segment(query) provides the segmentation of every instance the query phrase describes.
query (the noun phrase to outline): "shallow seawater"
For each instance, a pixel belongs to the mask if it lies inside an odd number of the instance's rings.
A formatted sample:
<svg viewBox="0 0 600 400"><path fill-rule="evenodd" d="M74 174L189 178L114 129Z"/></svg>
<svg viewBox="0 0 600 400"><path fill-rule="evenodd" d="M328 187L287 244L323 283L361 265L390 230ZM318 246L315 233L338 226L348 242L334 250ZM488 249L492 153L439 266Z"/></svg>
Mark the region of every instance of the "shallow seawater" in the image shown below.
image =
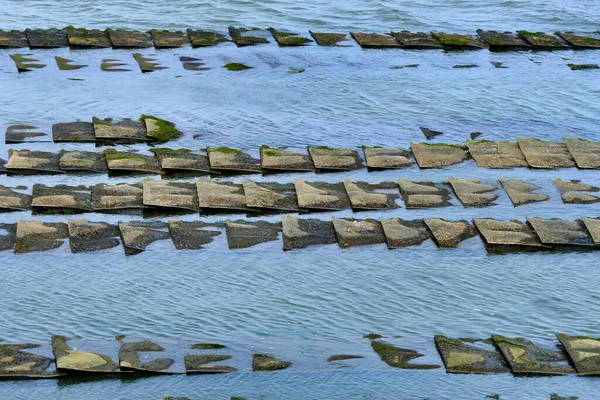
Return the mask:
<svg viewBox="0 0 600 400"><path fill-rule="evenodd" d="M556 332L599 336L600 307L598 253L588 250L488 253L478 237L463 242L458 249L439 250L430 240L417 247L390 251L383 244L343 250L334 245L283 252L280 240L241 250L229 250L223 234L201 251L176 251L170 242L156 242L138 256L125 256L121 247L99 253L71 254L66 246L48 253L0 253L1 337L11 341L31 341L48 345L51 334L108 342L119 334L165 341L217 341L241 347L241 373L218 376L169 376L129 379L0 382L0 399L160 399L167 394L195 399L229 399L233 394L253 399L481 399L496 393L503 399L549 399L551 393L588 399L598 399L598 379L581 377L515 378L508 374L496 376L448 375L441 369L430 371L393 370L378 359L362 335L371 332L420 340L432 346L433 334L480 338L495 334L550 341ZM301 149L307 145L408 147L409 143L425 141L419 126L445 132L432 142L463 143L473 131L483 132L481 139L512 140L518 136L557 140L565 136L600 140L600 74L596 71L570 71L568 63L600 63L600 51L512 52L507 53L380 50L317 47L281 49L274 44L239 49L229 43L211 49L142 50L168 69L142 75L129 50L0 50L0 143L8 125L30 123L51 135L51 124L102 117L119 118L153 114L175 122L185 135L170 147L233 146L257 155L260 144ZM0 1L3 16L0 28L65 26L185 29L189 27L225 30L228 25L287 28L308 35L308 29L338 31L440 30L473 33L475 28L590 31L598 29L600 4L593 2L569 4L556 0L539 1L447 2L402 1L306 3L230 1L132 2ZM487 170L470 161L445 169L284 174L219 177L239 183L243 178L291 183L296 178L336 182L346 178L376 182L401 179L441 181L449 177L480 179L486 183L502 178L524 179L538 185L551 200L515 208L501 188L496 206L464 209L453 196L451 207L436 209L312 213L310 217L328 219L332 217L471 218L524 219L528 216L569 219L600 216L600 205L564 205L551 179L580 179L585 183L600 186L599 172L578 170ZM67 184L137 182L145 177L69 176L0 176L0 185ZM290 370L273 373L250 373L250 351L272 353L296 363ZM94 145L39 143L0 146L0 158L6 159L8 149L95 149ZM30 53L47 67L19 75L9 54ZM69 217L15 212L0 215L0 222L12 223L22 219L64 221ZM325 355L356 352L366 356L334 368L322 359ZM138 216L91 213L74 216L95 221L129 221ZM101 72L103 58L116 58L128 64L129 72ZM210 70L185 71L178 59L182 56L199 57ZM89 67L74 71L59 71L53 57L66 57ZM190 213L179 218L217 221L247 217L242 214L201 216ZM252 65L253 69L233 73L221 67L231 61ZM147 145L117 146L147 152ZM477 64L479 68L453 69L457 64ZM280 220L280 214L248 219ZM495 68L490 62L503 62L507 68ZM395 68L418 63L418 68Z"/></svg>

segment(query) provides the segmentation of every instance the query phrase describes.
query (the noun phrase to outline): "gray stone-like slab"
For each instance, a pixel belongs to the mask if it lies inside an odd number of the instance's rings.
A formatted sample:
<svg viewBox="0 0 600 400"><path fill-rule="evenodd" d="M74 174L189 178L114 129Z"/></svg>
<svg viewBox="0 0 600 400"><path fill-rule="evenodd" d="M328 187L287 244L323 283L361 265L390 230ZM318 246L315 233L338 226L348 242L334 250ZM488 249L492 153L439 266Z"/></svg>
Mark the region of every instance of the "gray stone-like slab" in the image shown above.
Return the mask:
<svg viewBox="0 0 600 400"><path fill-rule="evenodd" d="M146 155L133 152L123 152L110 149L103 152L106 159L107 165L110 173L137 173L162 174L163 172L158 161L154 155Z"/></svg>
<svg viewBox="0 0 600 400"><path fill-rule="evenodd" d="M324 221L317 219L300 219L295 216L288 215L284 215L282 219L283 241L283 250L303 248L314 245L324 245L337 243L337 238L332 221Z"/></svg>
<svg viewBox="0 0 600 400"><path fill-rule="evenodd" d="M261 146L260 150L261 160L261 167L266 170L279 171L314 171L315 168L311 158L308 154L303 154L282 149L265 146Z"/></svg>
<svg viewBox="0 0 600 400"><path fill-rule="evenodd" d="M600 197L586 193L581 192L596 192L600 191L600 188L592 185L585 184L578 180L564 181L560 179L553 179L553 182L560 193L563 203L568 204L590 204L600 202Z"/></svg>
<svg viewBox="0 0 600 400"><path fill-rule="evenodd" d="M386 243L386 240L383 229L380 222L374 219L368 219L360 220L348 218L337 218L333 217L332 220L337 237L339 246L343 248Z"/></svg>
<svg viewBox="0 0 600 400"><path fill-rule="evenodd" d="M206 179L197 179L196 183L198 194L200 209L235 210L248 211L246 196L245 195L243 185L230 182L224 182Z"/></svg>
<svg viewBox="0 0 600 400"><path fill-rule="evenodd" d="M165 69L167 69L167 67L161 65L154 56L154 54L146 56L139 53L134 53L133 56L134 59L138 64L142 73L147 73Z"/></svg>
<svg viewBox="0 0 600 400"><path fill-rule="evenodd" d="M51 173L61 173L59 165L59 155L56 153L52 153L39 151L21 150L16 150L8 149L9 158L6 167L9 173L29 174L42 172Z"/></svg>
<svg viewBox="0 0 600 400"><path fill-rule="evenodd" d="M532 46L524 40L511 32L484 31L484 30L478 28L477 33L489 46L491 51L499 51L522 50L527 50L532 48Z"/></svg>
<svg viewBox="0 0 600 400"><path fill-rule="evenodd" d="M279 46L283 47L296 46L304 46L309 44L314 41L302 36L297 33L289 32L285 31L277 30L273 28L268 29Z"/></svg>
<svg viewBox="0 0 600 400"><path fill-rule="evenodd" d="M292 364L292 362L284 361L271 356L266 354L253 354L252 364L252 368L254 372L265 371L270 371L281 370L289 368Z"/></svg>
<svg viewBox="0 0 600 400"><path fill-rule="evenodd" d="M31 208L31 195L22 193L14 189L25 189L25 187L16 187L14 188L0 185L0 211L14 211L27 210Z"/></svg>
<svg viewBox="0 0 600 400"><path fill-rule="evenodd" d="M444 49L449 50L476 50L483 49L487 47L483 41L479 38L472 35L466 34L447 33L441 32L432 32L431 35L434 38L442 45Z"/></svg>
<svg viewBox="0 0 600 400"><path fill-rule="evenodd" d="M527 204L549 200L548 195L533 192L540 189L540 187L536 185L527 183L519 179L514 179L510 180L500 179L499 181L515 207Z"/></svg>
<svg viewBox="0 0 600 400"><path fill-rule="evenodd" d="M133 31L117 29L117 30L108 28L106 31L109 37L113 48L143 48L152 47L151 38L149 34L137 31Z"/></svg>
<svg viewBox="0 0 600 400"><path fill-rule="evenodd" d="M155 47L158 48L177 48L190 43L190 40L186 33L181 31L177 31L159 30L154 29L149 31L150 34Z"/></svg>
<svg viewBox="0 0 600 400"><path fill-rule="evenodd" d="M558 219L545 219L533 217L527 217L527 220L543 244L568 245L581 245L588 246L595 245L589 233L584 224L581 220L569 221Z"/></svg>
<svg viewBox="0 0 600 400"><path fill-rule="evenodd" d="M419 208L442 207L449 206L452 204L449 202L450 194L449 190L441 185L426 181L420 182L413 182L406 178L398 180L398 183L404 204L405 204L406 208Z"/></svg>
<svg viewBox="0 0 600 400"><path fill-rule="evenodd" d="M521 338L508 338L498 335L493 335L492 338L495 344L503 354L507 360L514 375L565 375L575 373L575 371L569 364L567 354L558 348L558 343L553 345L545 344L537 344L527 339Z"/></svg>
<svg viewBox="0 0 600 400"><path fill-rule="evenodd" d="M517 31L519 37L523 39L528 43L538 49L547 50L566 49L570 48L567 42L561 38L553 35L542 32L533 32L522 30Z"/></svg>
<svg viewBox="0 0 600 400"><path fill-rule="evenodd" d="M82 185L77 186L65 185L49 186L38 184L34 184L32 192L32 207L35 212L40 213L63 213L84 212L93 210L91 198L91 191L90 187Z"/></svg>
<svg viewBox="0 0 600 400"><path fill-rule="evenodd" d="M32 57L32 54L11 54L10 57L13 61L19 73L31 71L35 69L41 69L47 66L39 62L39 60Z"/></svg>
<svg viewBox="0 0 600 400"><path fill-rule="evenodd" d="M16 236L17 224L0 223L0 251L9 250L14 249L15 245Z"/></svg>
<svg viewBox="0 0 600 400"><path fill-rule="evenodd" d="M426 361L420 359L425 358L425 359L429 358L427 354L420 353L419 351L404 346L400 347L378 340L371 340L371 346L383 362L385 362L390 367L403 369L424 370L435 369L440 368L441 365L425 363Z"/></svg>
<svg viewBox="0 0 600 400"><path fill-rule="evenodd" d="M226 233L229 249L238 249L251 247L263 243L278 240L282 229L281 223L275 223L264 221L248 221L238 220L234 221L226 220Z"/></svg>
<svg viewBox="0 0 600 400"><path fill-rule="evenodd" d="M473 221L477 229L483 237L486 244L494 246L515 246L538 247L544 247L535 231L527 224L517 220L505 221L500 221L488 218L489 219L474 219Z"/></svg>
<svg viewBox="0 0 600 400"><path fill-rule="evenodd" d="M117 246L121 243L119 237L120 234L117 226L103 222L91 222L87 220L75 220L69 219L68 223L69 241L71 252L75 253L82 252L98 251L112 248Z"/></svg>
<svg viewBox="0 0 600 400"><path fill-rule="evenodd" d="M252 29L229 27L228 30L233 42L239 47L243 47L269 43L269 40L266 38L271 36L270 32L258 29Z"/></svg>
<svg viewBox="0 0 600 400"><path fill-rule="evenodd" d="M392 32L392 36L394 36L399 43L405 48L410 49L442 49L442 45L437 38L428 33L422 32L412 32L404 30L405 31Z"/></svg>
<svg viewBox="0 0 600 400"><path fill-rule="evenodd" d="M589 36L577 35L572 32L555 32L555 34L563 39L572 46L577 48L588 49L600 49L600 37L595 37Z"/></svg>
<svg viewBox="0 0 600 400"><path fill-rule="evenodd" d="M192 211L199 211L199 207L198 192L195 183L180 182L145 180L143 183L143 202L146 207L158 207L170 209L180 209Z"/></svg>
<svg viewBox="0 0 600 400"><path fill-rule="evenodd" d="M255 173L261 171L260 160L254 158L248 154L241 151L241 150L224 147L220 147L218 148L208 148L207 151L211 168L212 170L228 172L240 172Z"/></svg>
<svg viewBox="0 0 600 400"><path fill-rule="evenodd" d="M302 179L296 179L294 183L298 199L298 204L301 208L323 210L340 210L350 208L351 204L347 194L343 183L309 182Z"/></svg>
<svg viewBox="0 0 600 400"><path fill-rule="evenodd" d="M64 142L72 142L79 143L88 142L92 143L96 141L95 133L93 124L88 122L79 122L61 123L53 124L52 129L53 141L57 143Z"/></svg>
<svg viewBox="0 0 600 400"><path fill-rule="evenodd" d="M67 37L67 33L66 29L28 29L25 31L30 49L39 48L49 48L68 47L69 43Z"/></svg>
<svg viewBox="0 0 600 400"><path fill-rule="evenodd" d="M509 367L501 353L495 348L491 340L459 339L453 339L437 334L434 338L437 348L443 360L447 373L466 374L493 374L506 373L510 371Z"/></svg>
<svg viewBox="0 0 600 400"><path fill-rule="evenodd" d="M221 43L230 41L224 35L213 31L201 30L197 30L187 29L187 34L189 38L192 47L208 47L217 45Z"/></svg>
<svg viewBox="0 0 600 400"><path fill-rule="evenodd" d="M575 167L576 165L565 143L546 141L534 138L518 138L517 139L519 146L525 157L530 167L535 168L543 168L547 169L556 168L566 168Z"/></svg>
<svg viewBox="0 0 600 400"><path fill-rule="evenodd" d="M400 197L398 191L397 185L393 182L385 182L377 184L348 180L344 180L343 183L347 194L351 203L352 208L356 210L383 209L388 209L397 208L396 200ZM384 193L385 190L392 191L396 193Z"/></svg>
<svg viewBox="0 0 600 400"><path fill-rule="evenodd" d="M392 48L400 48L403 46L392 36L373 33L369 33L351 32L352 38L363 48L373 48L377 49Z"/></svg>
<svg viewBox="0 0 600 400"><path fill-rule="evenodd" d="M89 352L84 351L80 349L73 349L67 343L70 339L64 336L52 335L52 350L55 357L56 363L58 370L71 373L115 373L119 372L118 364L107 355Z"/></svg>
<svg viewBox="0 0 600 400"><path fill-rule="evenodd" d="M467 220L453 221L449 221L439 218L434 218L430 219L425 219L424 221L432 235L433 238L438 247L443 248L454 248L458 246L458 244L467 239L474 237L476 234L475 228Z"/></svg>
<svg viewBox="0 0 600 400"><path fill-rule="evenodd" d="M168 225L170 234L176 249L180 250L187 249L197 250L204 248L204 245L211 243L215 237L221 234L221 230L214 230L218 227L214 224L207 223L200 221L182 221L175 219L169 221Z"/></svg>
<svg viewBox="0 0 600 400"><path fill-rule="evenodd" d="M28 43L26 35L24 31L14 30L7 31L3 30L0 30L0 48L20 48L29 47L29 43Z"/></svg>
<svg viewBox="0 0 600 400"><path fill-rule="evenodd" d="M156 221L132 221L127 223L119 223L119 229L125 252L128 255L136 254L143 251L151 244L156 241L169 239L170 236L167 223Z"/></svg>
<svg viewBox="0 0 600 400"><path fill-rule="evenodd" d="M129 119L125 119L118 121L114 121L111 119L101 119L94 117L93 119L93 123L95 134L95 140L99 142L120 143L130 143L143 142L147 140L146 135L146 130L141 122Z"/></svg>
<svg viewBox="0 0 600 400"><path fill-rule="evenodd" d="M348 149L338 148L331 148L323 146L317 147L309 146L308 151L316 169L321 170L350 170L362 168L363 164L359 156L357 151Z"/></svg>
<svg viewBox="0 0 600 400"><path fill-rule="evenodd" d="M527 167L529 166L517 142L503 141L496 141L478 140L476 141L467 141L468 151L479 167L490 168L504 168Z"/></svg>
<svg viewBox="0 0 600 400"><path fill-rule="evenodd" d="M582 217L582 221L590 234L595 244L600 244L600 218L596 218Z"/></svg>
<svg viewBox="0 0 600 400"><path fill-rule="evenodd" d="M114 185L100 184L94 185L91 190L92 196L92 202L94 211L109 212L128 210L140 210L144 208L143 201L143 189L141 184L129 184L123 183Z"/></svg>
<svg viewBox="0 0 600 400"><path fill-rule="evenodd" d="M600 169L600 142L596 141L592 141L580 138L563 138L566 145L578 168L583 169Z"/></svg>
<svg viewBox="0 0 600 400"><path fill-rule="evenodd" d="M465 147L453 144L439 144L417 143L411 143L410 145L416 161L420 168L438 168L445 167L460 163L468 159L469 155Z"/></svg>
<svg viewBox="0 0 600 400"><path fill-rule="evenodd" d="M29 142L33 142L37 141L36 138L41 138L48 136L41 131L38 127L31 125L18 124L20 125L12 125L7 128L5 136L5 144L13 144Z"/></svg>
<svg viewBox="0 0 600 400"><path fill-rule="evenodd" d="M256 182L246 179L242 182L248 207L268 209L284 211L299 211L298 201L294 184L282 184L274 182Z"/></svg>
<svg viewBox="0 0 600 400"><path fill-rule="evenodd" d="M113 46L106 31L102 30L94 29L77 28L73 27L67 27L67 36L69 45L75 48L107 48Z"/></svg>
<svg viewBox="0 0 600 400"><path fill-rule="evenodd" d="M155 155L159 162L162 169L168 173L184 172L203 173L211 173L208 157L206 153L185 149L156 148L151 150Z"/></svg>
<svg viewBox="0 0 600 400"><path fill-rule="evenodd" d="M318 45L323 46L347 46L349 39L346 34L342 33L336 33L316 32L308 31Z"/></svg>
<svg viewBox="0 0 600 400"><path fill-rule="evenodd" d="M184 359L186 370L186 374L218 374L235 372L238 370L233 367L221 364L212 364L212 363L225 361L233 358L229 355L225 354L203 354L199 355L186 355Z"/></svg>
<svg viewBox="0 0 600 400"><path fill-rule="evenodd" d="M401 148L366 147L364 145L363 150L367 167L375 169L392 169L411 167L414 163L411 159L412 152Z"/></svg>
<svg viewBox="0 0 600 400"><path fill-rule="evenodd" d="M32 379L55 378L62 375L55 370L54 365L54 359L27 351L41 347L39 345L30 343L24 343L22 344L0 344L0 380L9 379Z"/></svg>
<svg viewBox="0 0 600 400"><path fill-rule="evenodd" d="M557 334L556 336L563 346L579 375L588 376L593 375L597 376L600 375L600 339L587 336L574 336L562 334Z"/></svg>
<svg viewBox="0 0 600 400"><path fill-rule="evenodd" d="M490 193L495 191L499 188L493 185L483 184L478 179L463 179L449 178L448 180L454 192L465 208L466 207L488 207L496 204L494 201L498 198L498 194Z"/></svg>
<svg viewBox="0 0 600 400"><path fill-rule="evenodd" d="M388 248L393 249L401 248L418 245L431 238L430 234L423 220L416 220L410 221L397 218L386 219L381 217L379 220L382 226Z"/></svg>
<svg viewBox="0 0 600 400"><path fill-rule="evenodd" d="M156 358L149 361L145 361L149 357L146 355L142 355L139 353L158 352L164 352L164 348L156 343L146 340L142 341L123 343L119 350L119 367L121 371L127 371L147 373L171 373L166 371L176 362L170 358ZM142 356L144 360L142 361Z"/></svg>
<svg viewBox="0 0 600 400"><path fill-rule="evenodd" d="M72 171L95 172L101 173L108 171L106 160L104 154L100 153L83 151L74 151L59 151L60 158L59 161L59 166L62 171Z"/></svg>
<svg viewBox="0 0 600 400"><path fill-rule="evenodd" d="M17 224L17 228L15 244L15 253L41 252L58 248L62 246L68 237L68 229L66 223L54 223L44 222L36 220L32 221L27 221L19 220Z"/></svg>

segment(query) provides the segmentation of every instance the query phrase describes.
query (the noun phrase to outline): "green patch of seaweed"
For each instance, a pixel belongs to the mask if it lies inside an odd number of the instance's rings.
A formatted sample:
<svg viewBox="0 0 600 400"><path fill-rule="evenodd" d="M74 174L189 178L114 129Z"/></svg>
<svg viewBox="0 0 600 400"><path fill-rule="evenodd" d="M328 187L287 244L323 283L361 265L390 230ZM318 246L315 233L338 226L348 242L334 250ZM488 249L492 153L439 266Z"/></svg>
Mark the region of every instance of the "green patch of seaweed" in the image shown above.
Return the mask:
<svg viewBox="0 0 600 400"><path fill-rule="evenodd" d="M279 36L279 38L277 38L278 44L282 46L299 46L304 45L311 42L311 40L300 36L290 35L282 35L284 36Z"/></svg>
<svg viewBox="0 0 600 400"><path fill-rule="evenodd" d="M269 43L269 41L265 38L253 36L244 36L238 35L240 36L236 36L232 37L232 40L239 46L248 46L252 45Z"/></svg>
<svg viewBox="0 0 600 400"><path fill-rule="evenodd" d="M371 333L363 335L363 338L366 339L373 340L383 338L383 336L375 333Z"/></svg>
<svg viewBox="0 0 600 400"><path fill-rule="evenodd" d="M344 34L319 34L319 39L318 41L320 46L335 46L341 41L345 40L346 38Z"/></svg>
<svg viewBox="0 0 600 400"><path fill-rule="evenodd" d="M596 65L598 64L568 64L571 70L581 70L596 69L600 69L600 66Z"/></svg>
<svg viewBox="0 0 600 400"><path fill-rule="evenodd" d="M276 157L280 155L279 150L280 149L273 148L264 145L260 147L260 152L263 156L272 157Z"/></svg>
<svg viewBox="0 0 600 400"><path fill-rule="evenodd" d="M175 128L175 124L171 122L159 118L155 116L149 115L142 115L139 120L144 124L146 119L150 119L154 120L158 129L148 134L147 136L157 141L164 142L178 138L182 136L182 132Z"/></svg>
<svg viewBox="0 0 600 400"><path fill-rule="evenodd" d="M209 151L210 152L226 153L231 154L235 154L242 155L244 154L241 150L232 148L224 147L220 147L216 148L210 148Z"/></svg>
<svg viewBox="0 0 600 400"><path fill-rule="evenodd" d="M278 360L266 354L254 354L252 362L253 371L272 371L286 369L292 365L292 362Z"/></svg>
<svg viewBox="0 0 600 400"><path fill-rule="evenodd" d="M101 119L93 116L92 121L94 125L98 125L111 126L113 121L113 119L111 118L107 118Z"/></svg>
<svg viewBox="0 0 600 400"><path fill-rule="evenodd" d="M254 68L241 63L229 63L223 66L223 68L225 68L230 71L240 71L249 69Z"/></svg>
<svg viewBox="0 0 600 400"><path fill-rule="evenodd" d="M191 349L214 349L212 350L219 349L224 349L228 347L226 346L221 344L213 343L200 343L196 344L192 344Z"/></svg>
<svg viewBox="0 0 600 400"><path fill-rule="evenodd" d="M114 149L107 149L102 152L105 156L107 160L112 161L120 160L141 161L146 162L148 161L147 157L143 155L139 155L134 153L120 152Z"/></svg>
<svg viewBox="0 0 600 400"><path fill-rule="evenodd" d="M150 151L155 154L162 153L172 153L187 154L192 152L192 150L190 149L180 149L162 148L154 148L150 149Z"/></svg>
<svg viewBox="0 0 600 400"><path fill-rule="evenodd" d="M552 393L550 397L550 400L578 400L579 398L580 397L572 396L568 396L570 397L565 396L561 396L556 393Z"/></svg>
<svg viewBox="0 0 600 400"><path fill-rule="evenodd" d="M354 359L360 359L364 358L363 356L355 355L333 355L327 359L328 362L332 362L336 361Z"/></svg>
<svg viewBox="0 0 600 400"><path fill-rule="evenodd" d="M195 47L207 47L211 46L214 42L214 38L195 38L191 40L191 45Z"/></svg>
<svg viewBox="0 0 600 400"><path fill-rule="evenodd" d="M443 38L442 41L443 44L451 46L464 46L468 44L469 40L465 38L451 37L447 38Z"/></svg>
<svg viewBox="0 0 600 400"><path fill-rule="evenodd" d="M28 349L39 348L40 346L35 344L27 343L23 344L15 345L0 345L0 355L3 356L13 356L19 352L19 350Z"/></svg>

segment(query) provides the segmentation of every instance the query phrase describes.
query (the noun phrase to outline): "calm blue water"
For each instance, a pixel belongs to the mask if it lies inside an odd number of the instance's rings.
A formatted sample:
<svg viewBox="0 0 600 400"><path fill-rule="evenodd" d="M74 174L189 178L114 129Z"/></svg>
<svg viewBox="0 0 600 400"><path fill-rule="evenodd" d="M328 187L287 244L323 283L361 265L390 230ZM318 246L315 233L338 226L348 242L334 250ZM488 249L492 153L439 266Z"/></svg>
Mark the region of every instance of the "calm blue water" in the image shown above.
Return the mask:
<svg viewBox="0 0 600 400"><path fill-rule="evenodd" d="M577 377L527 378L447 375L440 371L402 371L390 369L373 355L362 335L371 332L431 341L434 334L482 338L495 333L549 341L556 332L599 336L600 308L598 254L580 251L488 255L477 237L454 250L438 250L432 243L393 252L380 245L343 251L330 245L283 253L278 241L243 250L229 251L222 235L204 251L176 251L166 242L155 243L139 256L125 257L120 248L97 254L71 254L64 248L44 254L0 254L1 337L8 340L48 343L51 333L108 342L117 334L161 340L221 341L240 347L241 373L224 376L169 376L136 380L0 382L0 399L160 399L166 394L202 399L227 399L233 394L253 399L484 399L487 394L499 393L502 399L548 399L551 392L593 400L599 397L598 379ZM486 139L510 139L521 136L558 140L565 135L600 139L599 73L592 71L570 71L566 63L600 63L600 51L531 52L495 54L487 51L460 53L362 50L358 47L281 49L274 44L240 49L228 44L210 49L142 50L143 54L154 54L167 70L142 75L130 51L104 50L74 51L64 49L30 52L48 67L19 75L9 57L15 50L0 50L0 138L10 124L33 123L49 134L52 123L99 117L136 117L145 112L174 121L186 135L174 147L236 146L256 154L261 144L299 148L312 144L355 147L362 145L401 146L424 139L418 128L424 126L445 132L437 142L464 142L472 131L481 131ZM422 1L268 2L233 1L181 2L69 1L0 1L1 28L65 26L185 29L191 27L225 30L228 25L288 28L307 35L309 30L386 32L393 29L438 30L472 33L477 29L594 31L600 27L600 2L453 1L436 4ZM600 216L600 206L563 205L551 179L580 179L589 184L600 184L598 172L569 169L554 171L489 171L467 163L446 169L316 174L280 174L256 179L290 182L296 178L335 181L348 178L375 182L403 178L440 180L450 177L483 179L520 178L538 184L552 200L514 209L503 191L496 207L468 210L458 204L444 209L322 213L316 216L394 217L500 218ZM69 177L0 177L1 185L18 185L136 181L141 178ZM296 363L292 369L277 373L248 373L249 351L272 353ZM367 359L338 368L327 366L322 357L343 352L365 354ZM102 58L118 58L131 65L131 72L105 73L98 69ZM200 57L211 70L199 72L185 71L177 59L181 56ZM13 144L9 147L39 149L93 149L93 145ZM75 71L58 71L53 56L68 57L89 67ZM255 68L236 74L220 67L229 62L243 62ZM134 217L84 214L82 218L115 222ZM2 223L33 218L26 212L1 215ZM479 69L451 69L455 64L478 64ZM390 69L406 64L420 64L417 69ZM493 68L491 61L505 62L506 69ZM66 220L59 216L42 216L45 221ZM6 158L8 146L1 144L0 158ZM305 68L304 73L290 73L290 68ZM211 220L242 217L222 215ZM146 152L145 146L129 146Z"/></svg>

